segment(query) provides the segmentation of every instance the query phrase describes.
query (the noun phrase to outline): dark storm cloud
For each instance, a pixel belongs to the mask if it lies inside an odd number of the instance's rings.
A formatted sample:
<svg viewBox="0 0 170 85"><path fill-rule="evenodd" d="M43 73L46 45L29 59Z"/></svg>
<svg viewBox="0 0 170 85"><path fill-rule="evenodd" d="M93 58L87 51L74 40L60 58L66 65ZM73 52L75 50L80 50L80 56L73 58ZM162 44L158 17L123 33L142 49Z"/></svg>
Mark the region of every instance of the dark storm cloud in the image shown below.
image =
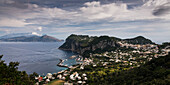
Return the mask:
<svg viewBox="0 0 170 85"><path fill-rule="evenodd" d="M28 5L26 3L18 1L19 0L1 0L0 3L0 8L5 7L13 7L17 8L24 9L28 8Z"/></svg>
<svg viewBox="0 0 170 85"><path fill-rule="evenodd" d="M168 3L167 3L162 6L157 7L153 12L153 15L158 16L165 15L170 13L170 2Z"/></svg>
<svg viewBox="0 0 170 85"><path fill-rule="evenodd" d="M154 9L153 15L158 16L164 15L169 13L170 9L170 7L161 7L159 8L155 10Z"/></svg>

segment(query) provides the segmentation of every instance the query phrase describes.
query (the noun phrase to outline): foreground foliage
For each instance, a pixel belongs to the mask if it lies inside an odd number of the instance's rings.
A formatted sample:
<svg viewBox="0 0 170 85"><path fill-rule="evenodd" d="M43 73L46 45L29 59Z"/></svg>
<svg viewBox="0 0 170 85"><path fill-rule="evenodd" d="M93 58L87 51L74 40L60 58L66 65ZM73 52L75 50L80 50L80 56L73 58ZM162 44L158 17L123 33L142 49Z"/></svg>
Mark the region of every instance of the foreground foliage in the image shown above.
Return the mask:
<svg viewBox="0 0 170 85"><path fill-rule="evenodd" d="M2 55L1 54L0 59L0 85L6 84L11 85L32 85L36 82L34 80L35 76L39 75L35 73L34 73L30 75L29 75L24 71L18 71L18 67L16 67L20 64L17 62L10 62L8 66L2 59L1 61L1 58L4 56Z"/></svg>

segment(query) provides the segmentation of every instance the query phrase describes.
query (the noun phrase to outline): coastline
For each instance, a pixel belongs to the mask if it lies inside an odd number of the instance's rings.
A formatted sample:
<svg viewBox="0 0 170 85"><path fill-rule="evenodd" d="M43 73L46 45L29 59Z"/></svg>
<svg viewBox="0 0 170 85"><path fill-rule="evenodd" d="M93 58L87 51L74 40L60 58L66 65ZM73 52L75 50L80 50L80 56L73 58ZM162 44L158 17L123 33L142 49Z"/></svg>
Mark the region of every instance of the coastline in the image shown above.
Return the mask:
<svg viewBox="0 0 170 85"><path fill-rule="evenodd" d="M72 68L73 66L76 65L74 64L75 65L68 66L63 64L65 60L64 59L59 59L61 61L56 65L60 67L65 67L65 68ZM81 62L83 61L83 58L82 57L78 57L76 58L76 57L74 57L76 62L80 63ZM73 58L70 58L73 59ZM72 56L71 57L72 57Z"/></svg>
<svg viewBox="0 0 170 85"><path fill-rule="evenodd" d="M59 58L60 61L57 65L57 66L62 67L69 68L69 66L63 64L64 60L60 59Z"/></svg>

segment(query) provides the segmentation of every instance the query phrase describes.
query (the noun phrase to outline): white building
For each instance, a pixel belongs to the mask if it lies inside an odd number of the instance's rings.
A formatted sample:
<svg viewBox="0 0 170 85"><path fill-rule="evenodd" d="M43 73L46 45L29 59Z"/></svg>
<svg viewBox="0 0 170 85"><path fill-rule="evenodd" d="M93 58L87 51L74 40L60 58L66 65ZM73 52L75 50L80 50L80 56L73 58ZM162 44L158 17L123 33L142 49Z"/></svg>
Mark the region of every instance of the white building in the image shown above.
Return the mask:
<svg viewBox="0 0 170 85"><path fill-rule="evenodd" d="M60 75L57 76L57 78L61 79L62 77L61 73Z"/></svg>
<svg viewBox="0 0 170 85"><path fill-rule="evenodd" d="M81 81L77 81L78 84L81 84L83 82Z"/></svg>
<svg viewBox="0 0 170 85"><path fill-rule="evenodd" d="M84 76L84 80L87 80L89 78L85 77Z"/></svg>
<svg viewBox="0 0 170 85"><path fill-rule="evenodd" d="M51 73L47 73L46 77L47 75L47 78L51 79L52 78L52 74Z"/></svg>
<svg viewBox="0 0 170 85"><path fill-rule="evenodd" d="M81 75L84 77L87 76L85 73Z"/></svg>

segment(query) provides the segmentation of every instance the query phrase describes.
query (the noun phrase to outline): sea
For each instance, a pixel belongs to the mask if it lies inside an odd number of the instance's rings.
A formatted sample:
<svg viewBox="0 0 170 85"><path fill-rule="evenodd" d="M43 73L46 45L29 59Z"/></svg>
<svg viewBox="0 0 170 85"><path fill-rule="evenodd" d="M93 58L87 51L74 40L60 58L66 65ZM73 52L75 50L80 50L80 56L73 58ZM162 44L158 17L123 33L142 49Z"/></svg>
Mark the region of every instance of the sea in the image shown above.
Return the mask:
<svg viewBox="0 0 170 85"><path fill-rule="evenodd" d="M61 61L58 59L62 59L66 61L63 64L70 66L78 63L76 61L74 57L74 59L70 59L70 56L74 55L78 55L77 54L70 51L66 51L58 49L64 42L0 42L0 55L4 55L2 59L0 60L4 60L6 64L9 64L9 62L19 62L18 70L22 71L26 71L29 75L30 74L34 72L35 72L41 75L45 75L48 73L56 73L66 69L68 69L63 67L58 67L57 64Z"/></svg>

